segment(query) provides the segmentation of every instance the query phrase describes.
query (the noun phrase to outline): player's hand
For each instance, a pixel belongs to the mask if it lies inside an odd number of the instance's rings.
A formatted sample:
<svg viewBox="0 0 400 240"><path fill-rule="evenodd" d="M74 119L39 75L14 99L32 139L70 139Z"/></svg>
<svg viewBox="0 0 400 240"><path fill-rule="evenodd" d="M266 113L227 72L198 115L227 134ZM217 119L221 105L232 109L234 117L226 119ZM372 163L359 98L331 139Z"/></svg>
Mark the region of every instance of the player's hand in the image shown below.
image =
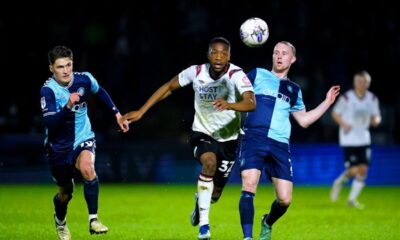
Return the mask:
<svg viewBox="0 0 400 240"><path fill-rule="evenodd" d="M69 109L73 109L71 108L75 105L74 104L79 102L80 100L80 94L77 92L73 93L71 93L69 97L68 104L67 102L67 106Z"/></svg>
<svg viewBox="0 0 400 240"><path fill-rule="evenodd" d="M344 131L346 133L350 131L352 127L350 127L352 126L344 122L343 121L340 125L341 127Z"/></svg>
<svg viewBox="0 0 400 240"><path fill-rule="evenodd" d="M223 98L218 98L220 99L216 99L213 103L213 105L218 111L222 111L225 110L230 109L230 103L226 102Z"/></svg>
<svg viewBox="0 0 400 240"><path fill-rule="evenodd" d="M340 86L338 85L334 85L336 86L332 86L327 93L326 97L326 101L330 104L333 104L336 98L340 93Z"/></svg>
<svg viewBox="0 0 400 240"><path fill-rule="evenodd" d="M122 116L122 118L125 122L125 120L129 122L128 123L134 122L140 120L142 118L143 114L141 111L132 111L130 112L129 112Z"/></svg>
<svg viewBox="0 0 400 240"><path fill-rule="evenodd" d="M119 113L117 113L116 116L117 122L121 130L121 131L125 133L125 132L129 131L129 122L127 120L123 120L122 115Z"/></svg>

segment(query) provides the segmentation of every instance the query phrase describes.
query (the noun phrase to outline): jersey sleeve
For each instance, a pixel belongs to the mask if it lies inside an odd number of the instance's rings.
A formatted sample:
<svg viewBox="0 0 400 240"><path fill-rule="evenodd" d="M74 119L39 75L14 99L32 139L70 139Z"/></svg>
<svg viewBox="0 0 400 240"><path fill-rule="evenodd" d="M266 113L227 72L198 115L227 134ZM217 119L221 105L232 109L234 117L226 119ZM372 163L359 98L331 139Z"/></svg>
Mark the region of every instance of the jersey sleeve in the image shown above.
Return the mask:
<svg viewBox="0 0 400 240"><path fill-rule="evenodd" d="M345 111L346 107L346 98L344 96L340 96L338 100L334 106L333 108L333 112L334 112L340 115Z"/></svg>
<svg viewBox="0 0 400 240"><path fill-rule="evenodd" d="M196 66L197 65L193 65L180 72L178 76L179 80L179 83L181 87L183 87L191 83L195 77L196 75L196 67L201 67L200 65Z"/></svg>
<svg viewBox="0 0 400 240"><path fill-rule="evenodd" d="M40 93L41 97L40 102L45 126L49 129L52 129L57 127L63 120L66 113L70 112L66 104L61 110L57 111L56 101L54 92L48 87L42 87Z"/></svg>
<svg viewBox="0 0 400 240"><path fill-rule="evenodd" d="M257 75L257 68L252 69L249 73L248 71L247 76L252 84L254 85L255 80Z"/></svg>
<svg viewBox="0 0 400 240"><path fill-rule="evenodd" d="M235 71L232 76L232 80L233 80L237 89L241 96L244 92L245 92L249 91L254 92L253 86L252 83L248 77L241 69L236 69L238 70L233 70L231 71Z"/></svg>
<svg viewBox="0 0 400 240"><path fill-rule="evenodd" d="M119 111L115 104L114 103L110 96L104 88L100 87L97 93L97 95L101 101L103 101L106 105L108 109L109 109L115 114L119 113Z"/></svg>
<svg viewBox="0 0 400 240"><path fill-rule="evenodd" d="M305 105L303 101L302 92L300 88L299 89L297 94L297 98L296 101L292 107L290 108L290 112L294 112L303 110L305 109Z"/></svg>
<svg viewBox="0 0 400 240"><path fill-rule="evenodd" d="M97 81L91 73L87 72L83 72L83 74L87 76L88 77L89 77L91 84L91 93L97 93L99 89L99 85Z"/></svg>

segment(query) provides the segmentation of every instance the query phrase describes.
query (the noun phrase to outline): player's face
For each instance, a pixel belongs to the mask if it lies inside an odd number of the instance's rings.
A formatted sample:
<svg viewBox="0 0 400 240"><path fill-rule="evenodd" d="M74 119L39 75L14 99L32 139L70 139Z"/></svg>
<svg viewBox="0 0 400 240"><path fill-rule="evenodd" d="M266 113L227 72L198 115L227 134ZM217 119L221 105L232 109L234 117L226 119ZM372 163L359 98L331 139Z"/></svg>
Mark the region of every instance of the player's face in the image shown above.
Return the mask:
<svg viewBox="0 0 400 240"><path fill-rule="evenodd" d="M222 72L225 68L226 64L229 62L230 58L230 52L229 47L227 44L218 42L213 44L212 44L210 49L209 50L208 57L209 63L210 61L212 71L218 73Z"/></svg>
<svg viewBox="0 0 400 240"><path fill-rule="evenodd" d="M292 63L293 64L296 60L296 58L291 47L287 45L282 43L278 43L275 47L273 53L273 71L278 73L281 72L288 71Z"/></svg>
<svg viewBox="0 0 400 240"><path fill-rule="evenodd" d="M354 78L354 87L357 91L361 92L365 92L369 87L370 83L370 78L369 80L366 76L360 75L356 75Z"/></svg>
<svg viewBox="0 0 400 240"><path fill-rule="evenodd" d="M50 70L54 75L54 79L55 77L56 81L63 85L67 85L72 79L72 75L73 65L72 59L68 58L57 58L59 59L55 60L54 64L50 65Z"/></svg>

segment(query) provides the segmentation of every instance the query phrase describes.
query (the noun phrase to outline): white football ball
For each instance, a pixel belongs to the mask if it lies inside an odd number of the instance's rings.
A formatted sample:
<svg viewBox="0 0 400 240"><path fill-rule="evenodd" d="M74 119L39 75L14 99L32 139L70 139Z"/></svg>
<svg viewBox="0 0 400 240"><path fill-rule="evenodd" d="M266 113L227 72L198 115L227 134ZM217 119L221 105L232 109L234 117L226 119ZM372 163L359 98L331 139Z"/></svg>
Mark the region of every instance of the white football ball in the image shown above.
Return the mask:
<svg viewBox="0 0 400 240"><path fill-rule="evenodd" d="M269 36L269 31L267 23L262 19L256 17L252 17L243 22L243 23L240 28L240 37L244 44L250 47L258 47L265 43L267 40Z"/></svg>

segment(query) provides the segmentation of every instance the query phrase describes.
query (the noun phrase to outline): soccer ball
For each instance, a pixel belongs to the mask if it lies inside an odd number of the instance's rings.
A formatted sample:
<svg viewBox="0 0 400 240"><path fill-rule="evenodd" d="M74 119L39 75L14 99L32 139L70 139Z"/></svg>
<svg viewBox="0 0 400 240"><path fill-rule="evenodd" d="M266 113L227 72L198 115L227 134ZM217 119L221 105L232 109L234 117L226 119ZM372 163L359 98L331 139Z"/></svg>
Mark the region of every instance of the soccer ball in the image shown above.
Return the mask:
<svg viewBox="0 0 400 240"><path fill-rule="evenodd" d="M269 36L269 31L267 23L262 19L256 17L252 17L243 22L243 23L240 28L240 37L244 44L250 47L258 47L265 43L267 40Z"/></svg>

